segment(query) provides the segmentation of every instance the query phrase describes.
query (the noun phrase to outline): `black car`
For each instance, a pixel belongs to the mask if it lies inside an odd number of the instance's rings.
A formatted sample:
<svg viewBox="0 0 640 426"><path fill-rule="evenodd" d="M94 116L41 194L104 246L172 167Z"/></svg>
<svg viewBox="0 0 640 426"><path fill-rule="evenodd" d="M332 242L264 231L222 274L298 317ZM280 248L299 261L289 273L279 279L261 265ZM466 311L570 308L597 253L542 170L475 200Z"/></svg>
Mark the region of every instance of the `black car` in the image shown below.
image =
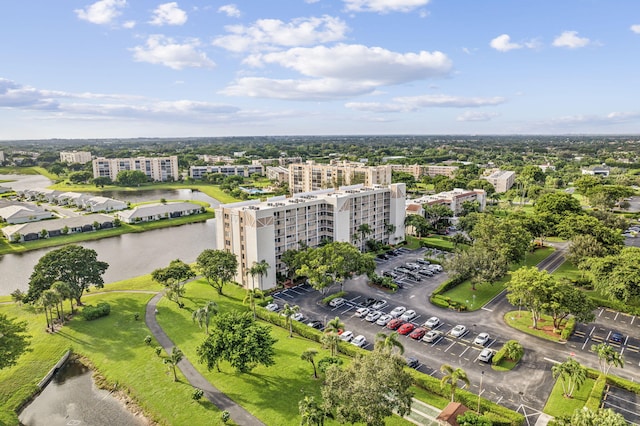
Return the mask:
<svg viewBox="0 0 640 426"><path fill-rule="evenodd" d="M383 276L387 277L396 278L397 276L398 275L394 273L389 271L384 271L383 274Z"/></svg>
<svg viewBox="0 0 640 426"><path fill-rule="evenodd" d="M612 342L621 344L624 340L624 335L621 333L617 332L613 332L610 337L609 340Z"/></svg>
<svg viewBox="0 0 640 426"><path fill-rule="evenodd" d="M419 360L413 357L407 357L406 359L407 365L411 368L417 369L420 365L420 364Z"/></svg>
<svg viewBox="0 0 640 426"><path fill-rule="evenodd" d="M385 254L378 254L377 256L379 259L386 260L390 258Z"/></svg>
<svg viewBox="0 0 640 426"><path fill-rule="evenodd" d="M389 251L385 253L388 256L394 257L398 255L393 251Z"/></svg>
<svg viewBox="0 0 640 426"><path fill-rule="evenodd" d="M362 305L365 307L369 307L378 301L374 298L366 298Z"/></svg>
<svg viewBox="0 0 640 426"><path fill-rule="evenodd" d="M317 320L313 320L309 322L308 321L307 325L313 328L317 329L321 329L323 328L323 324L321 321Z"/></svg>

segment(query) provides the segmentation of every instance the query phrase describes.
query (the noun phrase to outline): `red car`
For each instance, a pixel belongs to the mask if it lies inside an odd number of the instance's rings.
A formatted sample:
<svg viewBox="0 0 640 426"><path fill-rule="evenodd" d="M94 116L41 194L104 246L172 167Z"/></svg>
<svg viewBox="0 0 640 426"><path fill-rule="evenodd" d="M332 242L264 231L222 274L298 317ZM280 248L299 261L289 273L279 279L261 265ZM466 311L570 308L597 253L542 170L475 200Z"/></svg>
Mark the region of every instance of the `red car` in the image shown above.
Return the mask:
<svg viewBox="0 0 640 426"><path fill-rule="evenodd" d="M426 333L426 329L421 327L419 327L410 333L409 337L410 337L416 340L421 340L424 336Z"/></svg>
<svg viewBox="0 0 640 426"><path fill-rule="evenodd" d="M395 318L388 322L387 327L388 329L395 330L397 329L405 323L404 320L398 319L400 318Z"/></svg>
<svg viewBox="0 0 640 426"><path fill-rule="evenodd" d="M415 325L411 323L405 323L397 330L399 334L404 335L406 335L410 333L415 329Z"/></svg>

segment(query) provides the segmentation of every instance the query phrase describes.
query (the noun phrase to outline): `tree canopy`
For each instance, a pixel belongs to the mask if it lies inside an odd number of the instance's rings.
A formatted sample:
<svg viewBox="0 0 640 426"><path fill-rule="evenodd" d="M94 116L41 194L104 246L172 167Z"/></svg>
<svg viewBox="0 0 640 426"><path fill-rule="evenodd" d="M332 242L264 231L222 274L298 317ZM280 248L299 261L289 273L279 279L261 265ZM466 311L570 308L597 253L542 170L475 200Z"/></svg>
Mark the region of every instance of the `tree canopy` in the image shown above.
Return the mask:
<svg viewBox="0 0 640 426"><path fill-rule="evenodd" d="M222 295L224 284L232 281L237 272L238 264L236 255L230 252L223 250L206 249L198 255L196 260L199 271L205 278L210 285L218 291L218 294Z"/></svg>
<svg viewBox="0 0 640 426"><path fill-rule="evenodd" d="M500 218L487 214L481 214L477 216L477 221L470 234L474 242L474 246L490 253L500 253L510 263L516 263L522 261L525 257L531 245L532 236L520 222L512 218Z"/></svg>
<svg viewBox="0 0 640 426"><path fill-rule="evenodd" d="M627 302L633 298L640 296L640 248L634 247L626 247L619 254L606 256L601 258L594 258L589 262L588 268L592 276L594 288L611 299L620 301Z"/></svg>
<svg viewBox="0 0 640 426"><path fill-rule="evenodd" d="M115 181L118 185L125 186L138 186L148 181L147 175L143 172L139 170L120 170L117 175Z"/></svg>
<svg viewBox="0 0 640 426"><path fill-rule="evenodd" d="M27 323L24 321L17 322L17 321L9 318L4 314L0 314L0 370L16 364L20 355L26 351L29 345L29 336L26 335L27 329Z"/></svg>
<svg viewBox="0 0 640 426"><path fill-rule="evenodd" d="M77 304L81 304L81 295L92 285L101 289L104 285L103 275L109 266L107 262L99 261L95 250L84 248L78 245L70 245L54 250L44 255L35 266L29 281L29 289L25 301L31 302L36 301L45 290L49 289L54 282L59 281L66 282L70 286Z"/></svg>

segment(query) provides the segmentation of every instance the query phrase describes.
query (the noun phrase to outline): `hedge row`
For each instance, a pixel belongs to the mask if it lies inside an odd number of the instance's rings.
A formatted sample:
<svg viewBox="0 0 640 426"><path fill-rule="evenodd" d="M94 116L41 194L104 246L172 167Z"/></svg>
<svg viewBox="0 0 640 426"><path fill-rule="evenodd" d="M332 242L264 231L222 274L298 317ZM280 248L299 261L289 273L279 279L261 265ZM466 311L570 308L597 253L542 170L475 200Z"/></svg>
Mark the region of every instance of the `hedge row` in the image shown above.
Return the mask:
<svg viewBox="0 0 640 426"><path fill-rule="evenodd" d="M575 317L571 317L567 322L564 327L564 328L561 333L561 339L566 341L568 340L575 329L576 324L576 320Z"/></svg>
<svg viewBox="0 0 640 426"><path fill-rule="evenodd" d="M328 296L322 299L322 304L327 304L332 300L339 297L343 297L347 294L346 293L345 291L342 291L335 293Z"/></svg>
<svg viewBox="0 0 640 426"><path fill-rule="evenodd" d="M640 315L640 307L634 306L629 305L622 302L614 301L607 299L607 298L590 295L590 298L600 307L608 308L633 315Z"/></svg>
<svg viewBox="0 0 640 426"><path fill-rule="evenodd" d="M89 321L93 320L109 315L110 311L110 305L106 302L101 302L96 305L98 306L87 305L81 310L81 315L85 320Z"/></svg>
<svg viewBox="0 0 640 426"><path fill-rule="evenodd" d="M467 306L463 303L452 301L450 298L442 296L442 294L466 281L465 277L457 275L444 282L433 291L430 296L430 302L435 305L444 308L455 309L453 310L463 311L467 309Z"/></svg>
<svg viewBox="0 0 640 426"><path fill-rule="evenodd" d="M599 409L607 382L606 377L601 373L596 380L587 400L584 407L596 412Z"/></svg>

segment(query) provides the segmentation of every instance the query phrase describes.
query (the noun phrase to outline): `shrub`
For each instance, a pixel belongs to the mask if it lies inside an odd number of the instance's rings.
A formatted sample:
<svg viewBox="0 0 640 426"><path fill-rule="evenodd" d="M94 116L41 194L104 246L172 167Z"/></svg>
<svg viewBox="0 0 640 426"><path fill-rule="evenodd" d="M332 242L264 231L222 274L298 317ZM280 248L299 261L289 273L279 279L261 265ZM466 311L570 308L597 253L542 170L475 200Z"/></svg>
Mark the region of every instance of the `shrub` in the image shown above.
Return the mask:
<svg viewBox="0 0 640 426"><path fill-rule="evenodd" d="M564 328L561 333L561 339L565 341L569 339L574 330L576 325L576 321L575 318L570 318L568 322L566 324Z"/></svg>
<svg viewBox="0 0 640 426"><path fill-rule="evenodd" d="M445 309L449 307L449 303L443 296L439 295L432 295L430 299L431 303L437 306Z"/></svg>
<svg viewBox="0 0 640 426"><path fill-rule="evenodd" d="M332 300L339 297L343 297L347 294L346 293L345 291L342 291L335 293L326 297L322 299L322 304L327 304Z"/></svg>
<svg viewBox="0 0 640 426"><path fill-rule="evenodd" d="M146 345L150 345L152 341L152 336L148 335L144 338L144 342Z"/></svg>
<svg viewBox="0 0 640 426"><path fill-rule="evenodd" d="M109 315L110 311L110 305L105 302L101 302L96 305L98 306L87 305L82 309L81 315L85 320L89 321Z"/></svg>
<svg viewBox="0 0 640 426"><path fill-rule="evenodd" d="M600 408L600 404L604 393L605 388L607 383L606 376L601 374L597 378L586 402L584 407L591 410L596 411Z"/></svg>
<svg viewBox="0 0 640 426"><path fill-rule="evenodd" d="M204 393L205 392L201 389L195 388L192 394L192 399L196 401L198 401L203 397Z"/></svg>

